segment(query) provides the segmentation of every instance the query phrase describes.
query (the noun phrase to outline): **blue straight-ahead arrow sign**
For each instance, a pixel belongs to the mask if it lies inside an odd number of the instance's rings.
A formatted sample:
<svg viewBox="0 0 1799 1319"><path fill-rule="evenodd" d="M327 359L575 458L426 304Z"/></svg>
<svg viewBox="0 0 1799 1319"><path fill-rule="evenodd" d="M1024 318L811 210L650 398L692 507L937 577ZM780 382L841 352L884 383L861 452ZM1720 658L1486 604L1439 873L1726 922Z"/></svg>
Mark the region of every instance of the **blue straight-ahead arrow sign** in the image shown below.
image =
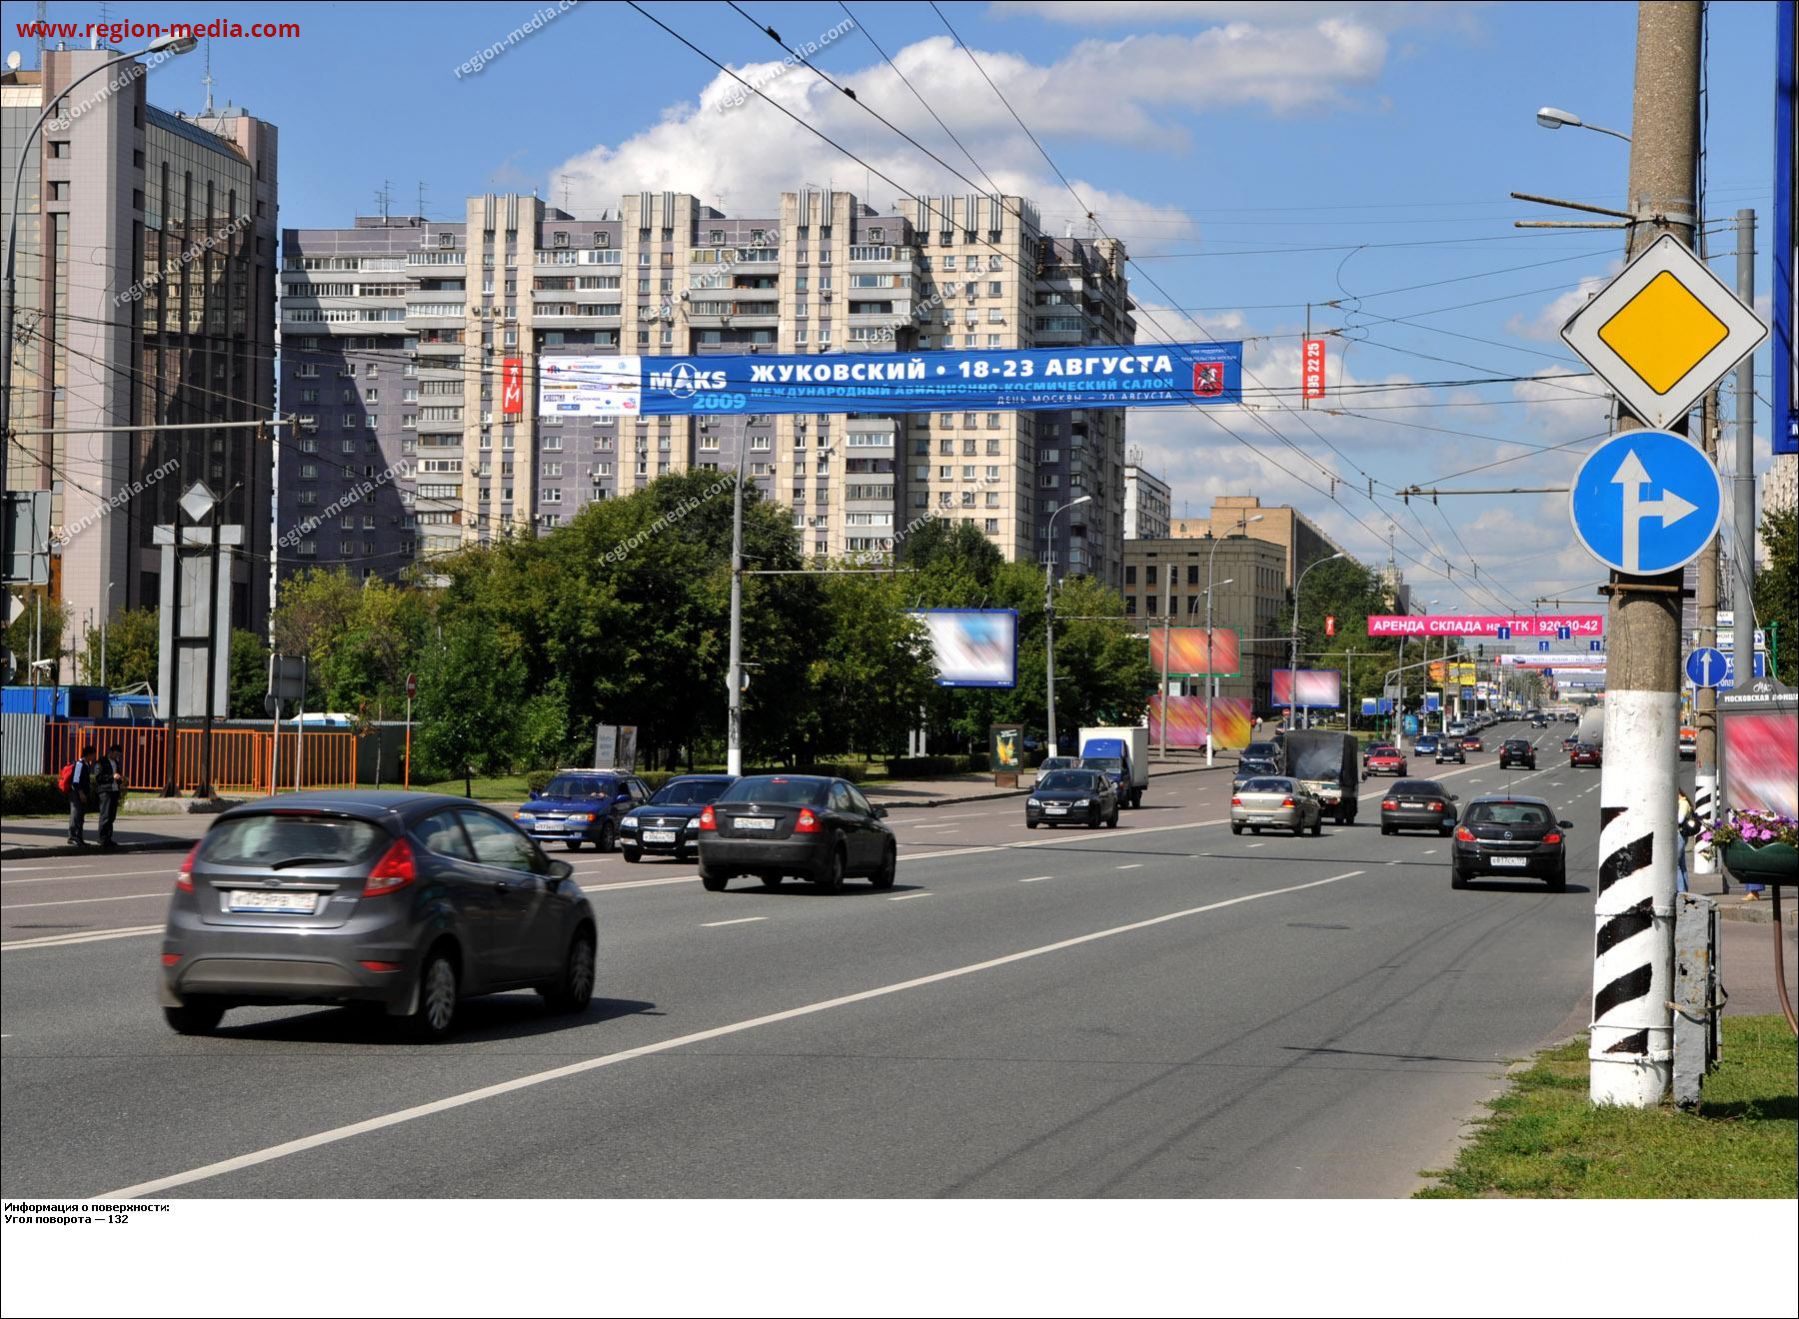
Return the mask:
<svg viewBox="0 0 1799 1319"><path fill-rule="evenodd" d="M1728 680L1729 674L1729 662L1722 652L1712 647L1700 647L1691 652L1686 659L1685 670L1689 681L1697 688L1710 688L1719 686Z"/></svg>
<svg viewBox="0 0 1799 1319"><path fill-rule="evenodd" d="M1557 639L1563 641L1571 640L1572 636L1572 629L1568 626L1564 625L1557 628Z"/></svg>
<svg viewBox="0 0 1799 1319"><path fill-rule="evenodd" d="M1602 652L1604 644L1601 639L1591 639L1589 642L1589 650L1592 652Z"/></svg>
<svg viewBox="0 0 1799 1319"><path fill-rule="evenodd" d="M1538 651L1541 653L1547 653L1551 651L1551 644L1547 639L1538 641Z"/></svg>
<svg viewBox="0 0 1799 1319"><path fill-rule="evenodd" d="M1512 637L1512 628L1503 624L1496 627L1496 639L1502 641L1509 641Z"/></svg>

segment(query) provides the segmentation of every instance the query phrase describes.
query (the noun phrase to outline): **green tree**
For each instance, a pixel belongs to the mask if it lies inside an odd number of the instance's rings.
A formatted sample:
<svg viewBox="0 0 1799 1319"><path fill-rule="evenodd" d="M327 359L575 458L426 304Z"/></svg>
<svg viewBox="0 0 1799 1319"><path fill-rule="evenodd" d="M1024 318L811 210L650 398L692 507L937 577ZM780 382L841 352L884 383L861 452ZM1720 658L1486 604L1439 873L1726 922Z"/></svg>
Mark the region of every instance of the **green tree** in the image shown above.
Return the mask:
<svg viewBox="0 0 1799 1319"><path fill-rule="evenodd" d="M343 567L332 569L310 568L280 583L273 623L274 644L280 654L307 657L309 684L315 692L324 690L323 672L337 646L354 625L360 611L361 586ZM316 708L309 698L309 708Z"/></svg>
<svg viewBox="0 0 1799 1319"><path fill-rule="evenodd" d="M472 774L509 772L519 748L521 694L524 690L526 669L516 636L470 613L447 622L441 643L434 647L420 673L416 739L421 759L465 780L465 793L472 793Z"/></svg>
<svg viewBox="0 0 1799 1319"><path fill-rule="evenodd" d="M266 717L264 702L268 689L268 651L261 635L244 629L232 629L229 662L229 717L236 719L254 719Z"/></svg>
<svg viewBox="0 0 1799 1319"><path fill-rule="evenodd" d="M897 751L935 688L926 629L908 609L907 587L902 577L848 573L821 579L829 629L809 667L807 705L817 721L813 736L816 744L830 750L851 750L877 756ZM780 703L792 711L791 701Z"/></svg>
<svg viewBox="0 0 1799 1319"><path fill-rule="evenodd" d="M41 618L38 603L39 596L29 591L14 590L24 605L17 618L5 628L6 647L12 651L17 672L15 681L29 685L32 679L30 666L35 658L53 660L53 664L40 670L39 685L52 685L69 676L62 672L63 661L68 652L69 611L63 604L42 593Z"/></svg>
<svg viewBox="0 0 1799 1319"><path fill-rule="evenodd" d="M1758 620L1764 628L1775 627L1777 680L1788 685L1799 685L1799 511L1791 507L1766 514L1761 525L1761 536L1768 550L1766 566L1757 573L1754 592L1754 604ZM1737 636L1747 635L1747 624L1738 620Z"/></svg>
<svg viewBox="0 0 1799 1319"><path fill-rule="evenodd" d="M116 692L138 684L148 684L154 691L159 677L160 639L160 610L153 605L120 611L112 616L105 630L105 670L107 685ZM83 672L93 672L97 681L101 673L102 633L97 625L85 629L83 641Z"/></svg>

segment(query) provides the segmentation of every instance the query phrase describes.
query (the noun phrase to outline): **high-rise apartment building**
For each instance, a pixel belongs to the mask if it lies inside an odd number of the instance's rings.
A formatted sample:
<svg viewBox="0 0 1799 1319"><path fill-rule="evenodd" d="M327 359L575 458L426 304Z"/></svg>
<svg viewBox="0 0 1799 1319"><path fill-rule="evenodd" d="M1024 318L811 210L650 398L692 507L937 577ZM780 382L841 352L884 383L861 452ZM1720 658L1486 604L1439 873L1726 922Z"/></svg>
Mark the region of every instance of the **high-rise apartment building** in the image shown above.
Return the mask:
<svg viewBox="0 0 1799 1319"><path fill-rule="evenodd" d="M283 257L283 408L303 421L283 456L279 506L284 570L314 562L388 574L419 558L530 525L557 526L593 500L628 494L673 471L735 468L741 444L747 471L769 497L790 507L806 553L832 557L886 556L910 523L938 516L972 521L1009 558L1054 556L1059 569L1121 581L1123 412L782 415L611 418L539 413L535 381L572 357L973 350L1133 342L1134 326L1117 244L1043 236L1031 203L1012 197L909 199L885 213L829 188L784 193L778 216L736 220L684 193L631 193L596 219L581 219L530 196L471 197L460 221L360 216L352 229L286 231ZM1093 501L1056 521L1057 544L1048 541L1047 514L1084 493Z"/></svg>
<svg viewBox="0 0 1799 1319"><path fill-rule="evenodd" d="M1135 461L1125 467L1124 539L1163 539L1169 536L1171 491L1167 483Z"/></svg>
<svg viewBox="0 0 1799 1319"><path fill-rule="evenodd" d="M236 109L190 118L147 105L143 65L132 60L73 85L118 52L87 49L45 51L43 68L0 74L0 179L21 178L13 384L6 463L7 491L49 491L50 587L76 627L115 611L159 602L161 562L153 527L182 521L176 502L191 483L202 479L223 502L222 520L246 529L236 563L235 624L259 627L267 611L271 438L252 427L219 426L274 417L278 137L275 127ZM47 104L52 111L27 152L26 137ZM131 430L170 423L181 429Z"/></svg>

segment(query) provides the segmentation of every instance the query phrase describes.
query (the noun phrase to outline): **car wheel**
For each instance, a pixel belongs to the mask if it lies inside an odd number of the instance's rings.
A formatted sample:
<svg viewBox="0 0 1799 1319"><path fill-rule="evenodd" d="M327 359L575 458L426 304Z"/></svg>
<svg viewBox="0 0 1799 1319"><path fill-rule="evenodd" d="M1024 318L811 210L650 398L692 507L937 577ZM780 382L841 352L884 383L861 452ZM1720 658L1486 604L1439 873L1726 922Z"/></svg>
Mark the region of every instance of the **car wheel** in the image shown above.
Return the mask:
<svg viewBox="0 0 1799 1319"><path fill-rule="evenodd" d="M712 871L702 863L699 868L699 874L703 886L707 891L718 892L725 889L730 877L727 873Z"/></svg>
<svg viewBox="0 0 1799 1319"><path fill-rule="evenodd" d="M1452 889L1461 890L1467 887L1467 878L1461 868L1452 865L1452 878L1451 885Z"/></svg>
<svg viewBox="0 0 1799 1319"><path fill-rule="evenodd" d="M1323 819L1321 810L1317 817L1315 817L1311 832L1314 837L1321 836Z"/></svg>
<svg viewBox="0 0 1799 1319"><path fill-rule="evenodd" d="M766 888L779 888L784 881L785 876L778 872L762 872L756 877Z"/></svg>
<svg viewBox="0 0 1799 1319"><path fill-rule="evenodd" d="M565 845L567 851L574 852L579 851L582 846L582 841L578 840L568 840Z"/></svg>
<svg viewBox="0 0 1799 1319"><path fill-rule="evenodd" d="M1383 836L1391 836L1394 831L1392 826L1383 823L1381 827L1381 832Z"/></svg>
<svg viewBox="0 0 1799 1319"><path fill-rule="evenodd" d="M1138 810L1141 807L1142 789L1134 789L1131 795L1131 807Z"/></svg>
<svg viewBox="0 0 1799 1319"><path fill-rule="evenodd" d="M1096 807L1090 814L1085 826L1090 829L1094 829L1100 827L1101 819Z"/></svg>
<svg viewBox="0 0 1799 1319"><path fill-rule="evenodd" d="M1305 829L1303 822L1296 822L1292 827L1292 833L1294 837L1299 837L1304 835Z"/></svg>
<svg viewBox="0 0 1799 1319"><path fill-rule="evenodd" d="M166 1024L179 1034L194 1036L211 1034L219 1025L226 1010L224 1006L202 999L193 999L179 1007L163 1007L163 1013Z"/></svg>
<svg viewBox="0 0 1799 1319"><path fill-rule="evenodd" d="M459 977L455 963L446 947L438 946L427 955L419 977L416 1008L404 1021L409 1033L422 1042L433 1043L448 1037L454 1023L460 990Z"/></svg>
<svg viewBox="0 0 1799 1319"><path fill-rule="evenodd" d="M1106 821L1106 827L1110 828L1114 828L1118 827L1120 819L1120 811L1116 806L1113 811Z"/></svg>
<svg viewBox="0 0 1799 1319"><path fill-rule="evenodd" d="M1258 836L1261 834L1262 830L1261 826L1255 825L1249 826L1251 833Z"/></svg>
<svg viewBox="0 0 1799 1319"><path fill-rule="evenodd" d="M813 876L814 882L822 891L835 892L841 889L846 867L846 861L844 849L840 845L833 850L831 859L826 868Z"/></svg>
<svg viewBox="0 0 1799 1319"><path fill-rule="evenodd" d="M1026 824L1028 829L1035 829L1039 827L1039 822L1027 819Z"/></svg>
<svg viewBox="0 0 1799 1319"><path fill-rule="evenodd" d="M1445 837L1449 837L1453 835L1455 827L1453 823L1449 823L1439 827L1440 836Z"/></svg>
<svg viewBox="0 0 1799 1319"><path fill-rule="evenodd" d="M572 1015L584 1011L591 1001L595 978L595 944L592 932L584 928L576 934L569 947L561 974L555 982L541 991L550 1011Z"/></svg>
<svg viewBox="0 0 1799 1319"><path fill-rule="evenodd" d="M889 843L886 849L881 867L871 878L872 886L877 889L889 889L893 887L896 879L897 863L896 845Z"/></svg>
<svg viewBox="0 0 1799 1319"><path fill-rule="evenodd" d="M625 847L621 849L622 857L627 864L638 864L641 860L641 849Z"/></svg>
<svg viewBox="0 0 1799 1319"><path fill-rule="evenodd" d="M615 850L617 846L616 826L608 822L602 825L600 836L595 848L602 853L609 853Z"/></svg>
<svg viewBox="0 0 1799 1319"><path fill-rule="evenodd" d="M1244 827L1241 823L1233 822L1230 826L1233 835L1241 835Z"/></svg>
<svg viewBox="0 0 1799 1319"><path fill-rule="evenodd" d="M1556 892L1566 891L1566 870L1564 864L1548 882L1549 890Z"/></svg>

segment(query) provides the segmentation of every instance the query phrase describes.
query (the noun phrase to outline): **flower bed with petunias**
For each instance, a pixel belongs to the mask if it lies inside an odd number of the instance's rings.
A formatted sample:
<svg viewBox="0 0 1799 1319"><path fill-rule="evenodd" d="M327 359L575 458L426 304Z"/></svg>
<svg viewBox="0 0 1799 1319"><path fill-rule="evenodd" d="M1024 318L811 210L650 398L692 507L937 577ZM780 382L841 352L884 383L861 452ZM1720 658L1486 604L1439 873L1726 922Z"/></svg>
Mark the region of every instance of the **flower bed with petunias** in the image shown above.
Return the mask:
<svg viewBox="0 0 1799 1319"><path fill-rule="evenodd" d="M1767 811L1734 810L1726 812L1711 824L1701 829L1697 840L1702 848L1725 847L1736 844L1758 847L1770 844L1780 844L1799 848L1799 821Z"/></svg>

